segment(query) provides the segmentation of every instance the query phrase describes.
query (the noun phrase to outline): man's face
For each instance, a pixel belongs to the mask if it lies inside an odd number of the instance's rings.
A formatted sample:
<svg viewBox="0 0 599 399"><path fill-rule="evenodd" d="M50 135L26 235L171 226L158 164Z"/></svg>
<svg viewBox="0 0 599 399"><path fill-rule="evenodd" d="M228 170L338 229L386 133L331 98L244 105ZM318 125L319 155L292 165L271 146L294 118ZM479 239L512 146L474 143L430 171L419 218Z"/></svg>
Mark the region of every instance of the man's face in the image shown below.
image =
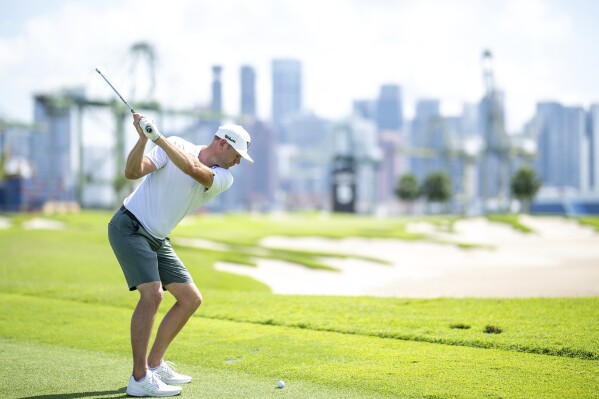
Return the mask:
<svg viewBox="0 0 599 399"><path fill-rule="evenodd" d="M223 148L222 155L221 167L227 169L240 163L241 157L231 145L225 141Z"/></svg>

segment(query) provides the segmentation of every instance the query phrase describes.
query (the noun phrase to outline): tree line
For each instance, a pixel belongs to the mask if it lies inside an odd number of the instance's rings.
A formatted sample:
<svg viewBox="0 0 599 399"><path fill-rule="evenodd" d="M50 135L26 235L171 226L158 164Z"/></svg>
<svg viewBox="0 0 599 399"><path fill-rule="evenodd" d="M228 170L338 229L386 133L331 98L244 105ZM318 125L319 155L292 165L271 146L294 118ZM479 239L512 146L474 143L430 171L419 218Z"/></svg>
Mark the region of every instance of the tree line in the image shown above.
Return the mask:
<svg viewBox="0 0 599 399"><path fill-rule="evenodd" d="M423 198L429 203L436 203L445 204L451 199L453 194L451 177L446 173L438 171L427 175L423 182L419 182L416 176L412 174L405 174L400 177L395 191L396 197L412 206L418 199ZM523 167L518 170L511 176L510 183L510 189L512 197L518 199L522 205L522 212L528 212L530 204L536 195L542 184L534 169L527 167Z"/></svg>

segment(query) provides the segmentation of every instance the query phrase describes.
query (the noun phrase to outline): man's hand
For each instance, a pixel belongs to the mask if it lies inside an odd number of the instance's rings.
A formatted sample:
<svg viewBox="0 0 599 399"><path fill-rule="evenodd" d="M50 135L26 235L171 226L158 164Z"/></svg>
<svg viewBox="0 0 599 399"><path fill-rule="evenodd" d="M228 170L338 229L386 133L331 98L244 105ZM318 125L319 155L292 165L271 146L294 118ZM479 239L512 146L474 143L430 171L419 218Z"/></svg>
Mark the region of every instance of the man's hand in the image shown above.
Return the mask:
<svg viewBox="0 0 599 399"><path fill-rule="evenodd" d="M140 121L143 117L142 115L138 113L134 113L133 116L134 122L133 120L133 125L135 128L139 136L141 141L145 144L147 142L147 138L144 133L143 129L140 126Z"/></svg>
<svg viewBox="0 0 599 399"><path fill-rule="evenodd" d="M143 132L145 136L154 142L155 141L162 136L158 130L154 121L148 119L144 117L142 117L139 122L139 125Z"/></svg>

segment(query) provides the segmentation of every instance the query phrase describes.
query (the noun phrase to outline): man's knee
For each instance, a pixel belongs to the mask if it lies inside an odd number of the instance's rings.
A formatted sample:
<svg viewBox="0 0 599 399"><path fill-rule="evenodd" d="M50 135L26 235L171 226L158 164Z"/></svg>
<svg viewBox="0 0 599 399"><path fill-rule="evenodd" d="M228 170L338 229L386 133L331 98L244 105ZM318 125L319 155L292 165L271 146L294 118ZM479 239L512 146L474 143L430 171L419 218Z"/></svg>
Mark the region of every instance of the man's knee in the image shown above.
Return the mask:
<svg viewBox="0 0 599 399"><path fill-rule="evenodd" d="M151 283L140 284L137 288L140 293L140 300L158 308L163 298L164 294L161 282L155 282Z"/></svg>
<svg viewBox="0 0 599 399"><path fill-rule="evenodd" d="M202 296L197 287L193 284L174 283L166 287L175 297L178 303L191 313L195 312L200 306L202 302Z"/></svg>
<svg viewBox="0 0 599 399"><path fill-rule="evenodd" d="M188 312L193 313L199 308L202 303L202 295L198 289L194 287L194 289L186 290L185 289L185 293L177 298L177 302L187 309Z"/></svg>
<svg viewBox="0 0 599 399"><path fill-rule="evenodd" d="M197 310L200 306L202 303L203 298L202 297L200 292L197 292L197 295L194 300L195 302L194 301L195 306L195 310Z"/></svg>
<svg viewBox="0 0 599 399"><path fill-rule="evenodd" d="M202 297L200 292L199 291L195 291L188 294L184 300L182 304L192 312L195 312L200 306L202 302Z"/></svg>

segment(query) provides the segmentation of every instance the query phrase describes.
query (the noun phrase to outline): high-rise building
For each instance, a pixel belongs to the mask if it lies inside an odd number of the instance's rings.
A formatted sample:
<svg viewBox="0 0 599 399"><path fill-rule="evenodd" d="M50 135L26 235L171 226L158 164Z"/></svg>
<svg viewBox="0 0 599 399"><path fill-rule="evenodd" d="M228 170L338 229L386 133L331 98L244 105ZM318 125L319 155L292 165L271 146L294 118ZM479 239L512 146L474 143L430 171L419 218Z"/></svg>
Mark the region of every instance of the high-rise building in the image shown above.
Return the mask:
<svg viewBox="0 0 599 399"><path fill-rule="evenodd" d="M284 122L286 117L300 111L302 107L302 85L301 62L293 59L275 59L272 63L272 81L273 85L272 100L272 120L276 133L284 144L286 141L286 135L284 129Z"/></svg>
<svg viewBox="0 0 599 399"><path fill-rule="evenodd" d="M567 107L555 102L544 102L537 104L536 116L538 125L538 153L536 161L536 169L544 185L561 189L574 189L580 191L588 191L590 183L590 161L589 152L590 148L586 131L586 120L584 110L579 107Z"/></svg>
<svg viewBox="0 0 599 399"><path fill-rule="evenodd" d="M376 119L379 130L389 130L400 131L403 125L403 111L401 95L401 89L400 85L390 84L381 86L380 93L377 101L376 114L377 115Z"/></svg>
<svg viewBox="0 0 599 399"><path fill-rule="evenodd" d="M401 142L402 137L395 131L391 130L377 131L376 135L377 139L377 150L380 154L380 158L371 164L377 166L373 170L376 174L376 200L382 204L396 201L396 197L395 193L398 181L398 177L402 171L402 159L398 153L398 149L402 143Z"/></svg>
<svg viewBox="0 0 599 399"><path fill-rule="evenodd" d="M586 113L582 107L565 107L566 119L566 125L569 132L570 140L567 140L567 148L566 146L567 157L566 161L567 167L566 181L570 182L583 193L589 192L590 186L590 168L591 164L590 159L590 145L586 125Z"/></svg>
<svg viewBox="0 0 599 399"><path fill-rule="evenodd" d="M507 154L508 140L505 129L505 120L504 93L496 90L491 94L486 94L480 101L478 107L478 125L481 138L484 144L482 153L478 161L478 187L484 209L489 210L506 210L509 193L509 170Z"/></svg>
<svg viewBox="0 0 599 399"><path fill-rule="evenodd" d="M587 123L588 140L590 151L589 158L590 166L589 168L590 188L594 193L599 193L599 104L592 104L589 109Z"/></svg>
<svg viewBox="0 0 599 399"><path fill-rule="evenodd" d="M381 203L381 188L385 191L386 185L380 181L388 174L377 173L385 156L379 142L380 138L375 123L364 118L355 115L337 122L333 128L335 162L331 164L333 176L331 186L335 190L334 201L335 206L343 205L343 203L352 204L350 211L355 211L361 213L373 213Z"/></svg>
<svg viewBox="0 0 599 399"><path fill-rule="evenodd" d="M237 183L240 193L241 200L245 209L262 211L274 208L276 198L275 198L278 181L278 171L276 155L276 138L272 129L269 124L256 120L243 125L250 134L252 138L250 149L251 156L255 160L255 164L250 164L242 160L239 177Z"/></svg>
<svg viewBox="0 0 599 399"><path fill-rule="evenodd" d="M240 75L241 79L241 115L245 116L256 117L256 94L255 83L256 77L254 69L251 66L245 65L241 67Z"/></svg>
<svg viewBox="0 0 599 399"><path fill-rule="evenodd" d="M440 101L437 99L422 99L417 101L416 106L416 111L414 121L433 121L440 116Z"/></svg>
<svg viewBox="0 0 599 399"><path fill-rule="evenodd" d="M478 125L478 105L475 103L464 103L462 111L461 120L462 133L467 136L478 134L479 130Z"/></svg>
<svg viewBox="0 0 599 399"><path fill-rule="evenodd" d="M353 114L361 118L372 121L376 121L377 116L376 111L376 101L368 99L364 100L353 100Z"/></svg>
<svg viewBox="0 0 599 399"><path fill-rule="evenodd" d="M31 198L32 206L39 206L49 201L71 202L77 200L78 174L79 167L76 150L79 144L74 127L74 114L69 107L58 107L53 104L49 96L37 95L34 101L34 122L46 126L46 133L32 135L31 142L31 160L34 170L32 182L35 189L35 198Z"/></svg>
<svg viewBox="0 0 599 399"><path fill-rule="evenodd" d="M464 131L465 119L463 115L458 116L449 116L443 117L443 121L444 131L441 139L443 143L443 147L445 156L441 156L444 160L444 171L450 178L452 183L454 195L452 199L456 205L460 202L455 194L464 193L467 185L464 181L465 162L462 154L464 135Z"/></svg>
<svg viewBox="0 0 599 399"><path fill-rule="evenodd" d="M285 194L284 204L293 208L322 208L328 204L327 197L329 190L329 177L328 168L333 157L333 136L330 122L310 112L299 112L288 115L283 124L287 142L278 147L278 170L280 187Z"/></svg>
<svg viewBox="0 0 599 399"><path fill-rule="evenodd" d="M197 124L197 129L194 129L196 135L207 136L209 137L201 137L205 140L211 139L212 133L216 131L222 122L221 115L223 114L222 101L222 82L221 80L222 66L218 65L212 65L212 82L211 86L212 90L212 96L209 111L218 116L204 120L200 120Z"/></svg>
<svg viewBox="0 0 599 399"><path fill-rule="evenodd" d="M416 112L411 124L410 141L410 146L415 153L407 155L411 158L409 162L411 173L415 175L420 182L424 180L428 174L444 170L443 159L441 155L444 146L443 137L443 129L441 121L440 108L440 104L439 100L433 99L418 100L416 106Z"/></svg>
<svg viewBox="0 0 599 399"><path fill-rule="evenodd" d="M212 68L213 73L212 92L212 102L211 107L212 111L218 113L222 113L222 88L221 77L222 67L218 65L214 65Z"/></svg>

